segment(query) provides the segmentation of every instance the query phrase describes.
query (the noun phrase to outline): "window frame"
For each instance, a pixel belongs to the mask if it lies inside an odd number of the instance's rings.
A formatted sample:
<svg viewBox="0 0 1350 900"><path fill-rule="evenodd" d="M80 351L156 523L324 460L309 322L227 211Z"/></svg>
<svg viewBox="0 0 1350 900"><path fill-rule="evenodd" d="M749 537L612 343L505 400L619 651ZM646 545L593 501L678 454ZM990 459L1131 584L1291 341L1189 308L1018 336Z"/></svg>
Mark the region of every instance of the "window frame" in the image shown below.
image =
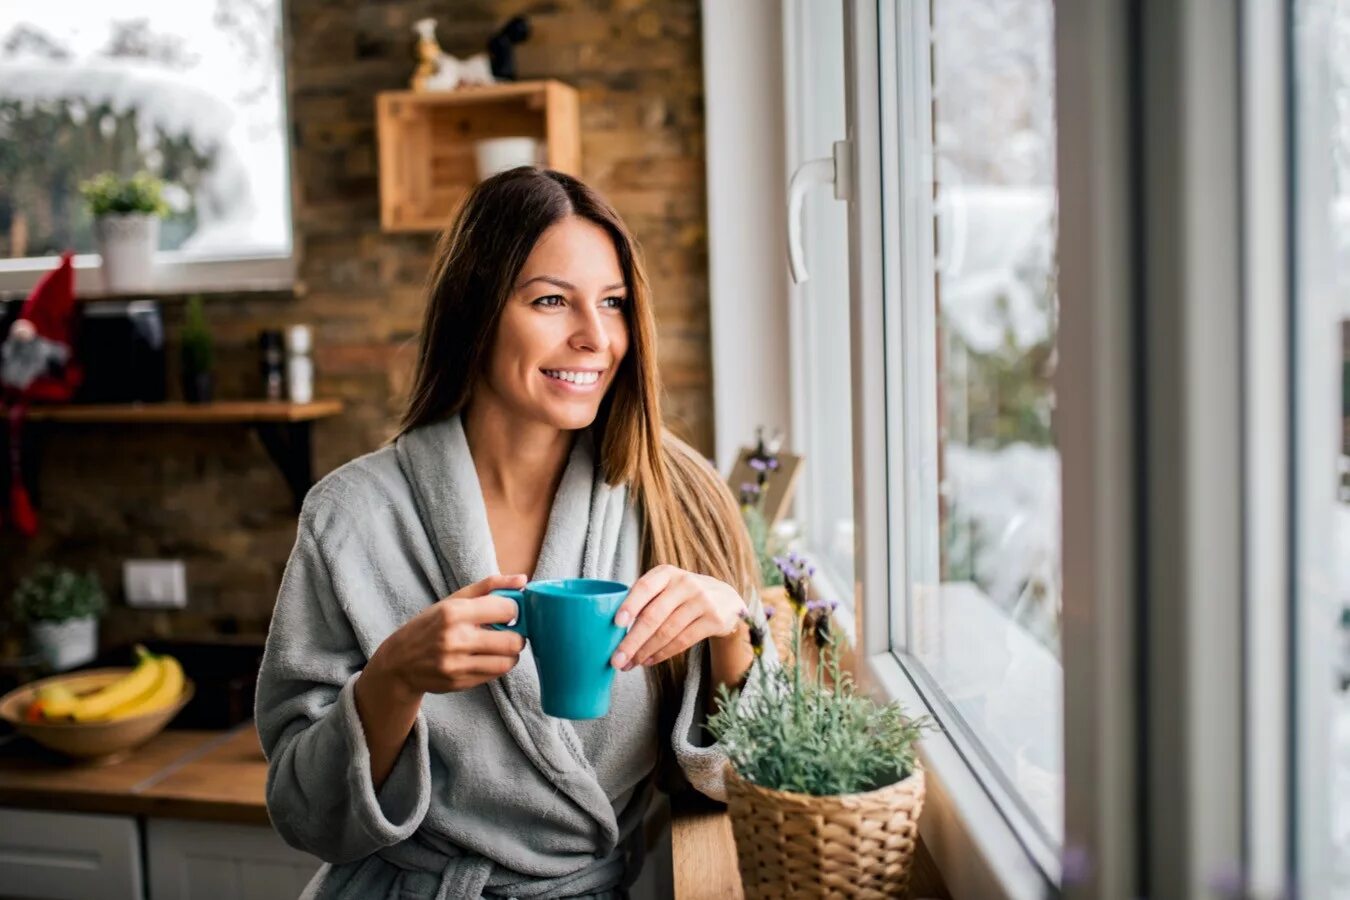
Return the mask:
<svg viewBox="0 0 1350 900"><path fill-rule="evenodd" d="M853 282L855 512L864 623L884 623L882 627L864 628L865 670L870 679L912 712L931 715L942 731L924 739L920 754L959 817L960 838L943 835L937 845L962 849L934 855L945 874L970 867L970 848L977 848L985 863L972 872L971 896L1042 896L1055 889L1060 876L1058 850L1046 840L1029 809L1008 788L976 738L921 663L904 649L915 635L914 588L922 571L936 571L938 534L915 525L908 510L936 509L938 461L937 433L936 354L936 264L933 232L929 9L924 3L883 3L849 3L856 59L849 66L854 154L853 236L862 235L859 248L851 247ZM899 441L890 440L891 423L904 423ZM901 347L901 365L887 355L887 347Z"/></svg>
<svg viewBox="0 0 1350 900"><path fill-rule="evenodd" d="M279 127L284 131L283 164L287 178L284 211L287 222L288 245L284 252L260 252L246 247L235 253L195 253L178 250L155 250L154 288L134 292L138 296L168 296L199 292L281 291L294 289L300 264L296 243L296 217L294 208L297 189L292 141L293 128L292 113L293 99L288 61L291 45L291 35L286 0L277 0L280 36L279 83L278 88L283 106ZM0 298L7 294L27 295L41 278L60 263L59 255L0 259ZM103 286L101 257L96 252L73 255L77 297L93 298L110 296Z"/></svg>

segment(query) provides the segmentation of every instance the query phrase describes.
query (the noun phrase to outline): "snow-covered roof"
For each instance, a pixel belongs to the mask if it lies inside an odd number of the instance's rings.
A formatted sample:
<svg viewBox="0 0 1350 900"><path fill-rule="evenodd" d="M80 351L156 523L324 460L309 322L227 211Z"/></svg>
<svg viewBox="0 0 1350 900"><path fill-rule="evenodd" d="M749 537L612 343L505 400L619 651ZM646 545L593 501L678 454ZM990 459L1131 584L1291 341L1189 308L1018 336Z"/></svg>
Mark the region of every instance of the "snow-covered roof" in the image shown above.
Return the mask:
<svg viewBox="0 0 1350 900"><path fill-rule="evenodd" d="M118 58L86 60L75 66L68 62L32 58L0 62L0 98L17 100L25 104L60 101L81 101L91 106L107 104L119 115L134 111L141 135L152 135L156 129L170 135L187 135L200 151L222 146L234 123L235 113L225 101L205 90L179 78L161 66L149 65L133 59Z"/></svg>

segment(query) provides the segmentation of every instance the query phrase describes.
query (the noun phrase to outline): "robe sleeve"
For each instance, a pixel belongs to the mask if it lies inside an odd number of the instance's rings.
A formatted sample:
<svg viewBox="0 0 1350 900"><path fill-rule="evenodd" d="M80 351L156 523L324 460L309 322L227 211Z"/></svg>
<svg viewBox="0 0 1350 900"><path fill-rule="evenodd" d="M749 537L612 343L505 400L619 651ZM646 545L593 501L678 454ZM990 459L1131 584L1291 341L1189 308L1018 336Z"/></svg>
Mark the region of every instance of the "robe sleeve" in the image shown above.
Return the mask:
<svg viewBox="0 0 1350 900"><path fill-rule="evenodd" d="M671 738L676 761L691 785L705 795L719 801L726 801L725 770L728 760L726 752L713 738L706 728L708 713L703 680L711 677L709 653L706 640L689 648L687 660L688 664L678 712ZM757 693L760 680L752 668L752 677L747 680L737 700L738 709L752 702ZM779 666L777 651L770 634L766 634L762 654L756 665ZM755 616L762 615L762 603L756 594L749 606Z"/></svg>
<svg viewBox="0 0 1350 900"><path fill-rule="evenodd" d="M431 795L427 723L421 710L391 772L378 791L374 788L369 749L354 701L354 685L367 661L337 594L324 537L331 529L316 535L313 504L301 515L295 545L286 564L258 678L254 717L267 763L266 804L273 826L288 844L336 865L359 859L406 839L419 827L428 810Z"/></svg>

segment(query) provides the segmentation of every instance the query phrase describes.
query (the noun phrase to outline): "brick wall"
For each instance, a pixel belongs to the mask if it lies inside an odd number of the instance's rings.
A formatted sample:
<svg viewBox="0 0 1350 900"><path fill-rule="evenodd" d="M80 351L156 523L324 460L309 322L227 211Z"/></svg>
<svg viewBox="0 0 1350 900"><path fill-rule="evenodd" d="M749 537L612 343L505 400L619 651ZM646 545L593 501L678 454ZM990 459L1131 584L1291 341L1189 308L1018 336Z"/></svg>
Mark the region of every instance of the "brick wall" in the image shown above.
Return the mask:
<svg viewBox="0 0 1350 900"><path fill-rule="evenodd" d="M412 68L412 23L423 16L437 16L442 47L458 56L477 51L491 31L516 12L529 15L535 32L517 51L520 78L555 77L579 88L585 178L611 199L643 245L656 298L667 413L673 427L709 455L712 449L700 25L696 0L557 0L553 3L500 0L448 3L287 0L296 243L300 261L295 294L210 296L205 309L218 341L219 397L258 397L256 331L303 320L315 326L316 395L343 398L347 411L315 427L315 470L319 475L377 446L390 434L410 377L434 235L386 235L379 230L374 98L378 91L404 88ZM284 483L250 430L240 426L188 427L64 426L53 426L44 441L42 532L30 545L0 529L0 598L7 599L18 576L41 559L97 570L114 608L103 624L106 644L144 636L232 630L264 632L294 534L294 520ZM128 610L120 600L120 562L127 557L179 557L187 560L190 603L181 613ZM165 301L170 339L176 335L181 313L176 300Z"/></svg>

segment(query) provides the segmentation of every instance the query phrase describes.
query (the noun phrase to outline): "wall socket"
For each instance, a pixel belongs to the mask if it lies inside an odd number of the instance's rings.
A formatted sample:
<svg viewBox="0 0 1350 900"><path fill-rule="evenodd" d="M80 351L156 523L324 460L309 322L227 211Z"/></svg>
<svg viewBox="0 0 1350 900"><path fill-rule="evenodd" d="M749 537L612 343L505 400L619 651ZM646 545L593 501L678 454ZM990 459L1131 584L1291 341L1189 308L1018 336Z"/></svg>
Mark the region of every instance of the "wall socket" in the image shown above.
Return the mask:
<svg viewBox="0 0 1350 900"><path fill-rule="evenodd" d="M142 560L123 560L123 585L126 601L129 606L139 608L185 608L187 601L185 566L184 561L175 559L163 560L146 559Z"/></svg>

